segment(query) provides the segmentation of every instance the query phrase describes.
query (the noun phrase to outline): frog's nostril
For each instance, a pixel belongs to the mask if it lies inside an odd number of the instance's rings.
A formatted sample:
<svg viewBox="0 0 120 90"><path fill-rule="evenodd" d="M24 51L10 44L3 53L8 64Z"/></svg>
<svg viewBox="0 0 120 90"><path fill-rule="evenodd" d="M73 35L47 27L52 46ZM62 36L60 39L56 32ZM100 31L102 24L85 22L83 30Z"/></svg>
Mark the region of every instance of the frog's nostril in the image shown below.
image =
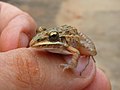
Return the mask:
<svg viewBox="0 0 120 90"><path fill-rule="evenodd" d="M38 43L40 40L41 39L37 39Z"/></svg>

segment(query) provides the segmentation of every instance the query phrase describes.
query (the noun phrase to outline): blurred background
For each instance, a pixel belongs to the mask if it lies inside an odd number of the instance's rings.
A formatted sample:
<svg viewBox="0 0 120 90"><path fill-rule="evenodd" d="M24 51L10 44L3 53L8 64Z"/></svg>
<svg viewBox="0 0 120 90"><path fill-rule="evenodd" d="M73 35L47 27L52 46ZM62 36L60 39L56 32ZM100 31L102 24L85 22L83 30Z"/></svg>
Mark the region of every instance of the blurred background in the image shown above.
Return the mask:
<svg viewBox="0 0 120 90"><path fill-rule="evenodd" d="M97 48L98 53L95 57L97 64L98 67L104 71L110 80L112 85L112 90L120 90L120 0L0 0L1 1L7 2L12 4L25 11L31 15L35 20L37 22L38 26L43 26L48 27L59 26L65 24L67 24L73 26L77 28L82 32L83 32L89 36L94 42Z"/></svg>

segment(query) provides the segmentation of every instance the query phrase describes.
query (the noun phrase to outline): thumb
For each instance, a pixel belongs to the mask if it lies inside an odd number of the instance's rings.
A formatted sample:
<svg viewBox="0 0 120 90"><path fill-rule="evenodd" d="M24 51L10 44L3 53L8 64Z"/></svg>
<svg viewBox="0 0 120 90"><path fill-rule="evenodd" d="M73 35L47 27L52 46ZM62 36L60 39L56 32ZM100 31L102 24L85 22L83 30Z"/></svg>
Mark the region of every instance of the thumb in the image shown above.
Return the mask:
<svg viewBox="0 0 120 90"><path fill-rule="evenodd" d="M76 75L72 72L71 71L67 71L63 72L59 65L64 62L63 58L61 56L52 54L53 53L42 52L29 48L20 48L22 49L17 49L6 52L1 53L0 56L0 67L1 73L0 78L0 89L3 90L22 90L26 88L26 90L30 89L33 90L73 90L81 90L87 86L92 82L95 75L95 66L93 60L90 60L90 64L89 64L87 69L85 70L83 75L86 77L83 77Z"/></svg>

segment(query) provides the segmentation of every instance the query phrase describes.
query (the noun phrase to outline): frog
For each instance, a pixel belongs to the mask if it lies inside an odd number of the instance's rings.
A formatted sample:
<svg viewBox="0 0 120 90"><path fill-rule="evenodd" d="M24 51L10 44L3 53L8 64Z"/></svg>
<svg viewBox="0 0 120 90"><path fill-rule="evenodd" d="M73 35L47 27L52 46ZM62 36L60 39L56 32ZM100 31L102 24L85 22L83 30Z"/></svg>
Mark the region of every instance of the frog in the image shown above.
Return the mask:
<svg viewBox="0 0 120 90"><path fill-rule="evenodd" d="M42 49L52 53L57 53L65 55L67 55L71 54L72 56L71 60L68 62L64 64L60 64L60 67L64 68L63 69L63 71L70 69L72 69L72 70L76 68L78 64L79 57L81 56L92 57L96 55L97 53L96 48L93 42L88 36L83 33L78 31L78 29L69 25L62 25L62 26L50 28L46 29L48 28L39 27L36 31L36 34L32 39L29 44L29 46L33 48ZM82 72L83 72L89 63L89 59L88 62ZM81 76L81 73L80 74Z"/></svg>

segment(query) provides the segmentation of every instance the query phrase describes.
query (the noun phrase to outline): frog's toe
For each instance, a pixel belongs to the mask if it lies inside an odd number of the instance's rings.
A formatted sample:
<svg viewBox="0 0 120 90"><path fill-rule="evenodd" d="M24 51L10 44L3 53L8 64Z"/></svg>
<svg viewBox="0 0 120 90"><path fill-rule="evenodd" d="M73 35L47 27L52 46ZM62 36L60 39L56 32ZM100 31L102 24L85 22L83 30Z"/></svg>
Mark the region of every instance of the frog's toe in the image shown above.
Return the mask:
<svg viewBox="0 0 120 90"><path fill-rule="evenodd" d="M73 69L73 66L69 64L60 64L60 67L63 67L63 73L65 70L72 69Z"/></svg>

